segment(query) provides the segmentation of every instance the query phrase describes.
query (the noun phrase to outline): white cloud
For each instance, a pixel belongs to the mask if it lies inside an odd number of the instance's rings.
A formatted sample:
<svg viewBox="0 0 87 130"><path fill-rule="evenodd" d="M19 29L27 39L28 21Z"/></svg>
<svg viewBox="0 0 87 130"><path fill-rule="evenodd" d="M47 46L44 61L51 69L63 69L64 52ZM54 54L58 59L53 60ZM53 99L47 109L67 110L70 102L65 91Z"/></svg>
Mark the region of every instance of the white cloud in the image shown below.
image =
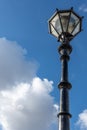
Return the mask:
<svg viewBox="0 0 87 130"><path fill-rule="evenodd" d="M48 79L43 79L43 80L36 76L37 67L37 63L26 59L27 51L28 50L24 49L19 45L16 42L10 41L4 38L0 38L0 128L2 125L2 130L49 130L51 126L57 122L57 118L56 116L58 112L58 105L56 104L54 104L54 101L53 97L49 94L52 92L53 88L53 81L48 81Z"/></svg>
<svg viewBox="0 0 87 130"><path fill-rule="evenodd" d="M84 4L80 6L79 9L80 11L87 12L87 5L85 4Z"/></svg>
<svg viewBox="0 0 87 130"><path fill-rule="evenodd" d="M36 63L26 60L27 50L18 45L16 42L10 41L5 38L0 38L0 89L5 88L11 85L22 82L27 82L33 78L36 74L37 67Z"/></svg>
<svg viewBox="0 0 87 130"><path fill-rule="evenodd" d="M5 90L0 92L0 121L3 127L3 130L48 130L50 126L56 118L57 110L57 105L54 105L53 103L53 99L50 95L49 93L52 91L52 86L53 82L46 79L42 80L40 78L36 77L37 78L34 78L31 84L26 84L22 83L15 87L9 90Z"/></svg>
<svg viewBox="0 0 87 130"><path fill-rule="evenodd" d="M81 129L82 130L87 130L87 109L85 110L81 113L79 114L79 118L77 122L77 125L79 125Z"/></svg>

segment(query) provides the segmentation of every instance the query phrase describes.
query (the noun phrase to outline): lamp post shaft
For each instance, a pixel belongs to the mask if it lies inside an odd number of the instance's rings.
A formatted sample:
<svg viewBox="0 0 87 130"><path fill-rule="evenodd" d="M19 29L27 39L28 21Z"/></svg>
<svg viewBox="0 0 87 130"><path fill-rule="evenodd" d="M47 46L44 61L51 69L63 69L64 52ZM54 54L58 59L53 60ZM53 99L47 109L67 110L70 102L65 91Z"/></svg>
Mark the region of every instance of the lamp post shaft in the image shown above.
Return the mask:
<svg viewBox="0 0 87 130"><path fill-rule="evenodd" d="M63 59L62 61L61 59L61 64L62 68L61 73L61 81L68 81L68 66L67 59Z"/></svg>
<svg viewBox="0 0 87 130"><path fill-rule="evenodd" d="M69 54L70 54L72 49L69 43L65 42L61 44L59 48L59 52L61 56L61 66L62 66L61 70L62 68L61 73L61 80L59 84L60 94L60 111L58 115L59 121L59 130L70 130L70 120L71 114L69 112L69 90L71 87L71 85L68 81L68 66Z"/></svg>

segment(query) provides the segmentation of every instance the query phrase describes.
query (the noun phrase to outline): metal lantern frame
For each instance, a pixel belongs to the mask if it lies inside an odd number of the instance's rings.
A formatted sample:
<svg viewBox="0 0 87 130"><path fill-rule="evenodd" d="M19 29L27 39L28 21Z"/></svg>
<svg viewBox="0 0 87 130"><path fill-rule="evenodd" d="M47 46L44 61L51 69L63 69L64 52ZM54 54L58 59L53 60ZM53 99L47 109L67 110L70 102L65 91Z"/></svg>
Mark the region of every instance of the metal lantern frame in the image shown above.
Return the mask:
<svg viewBox="0 0 87 130"><path fill-rule="evenodd" d="M68 10L60 10L56 9L56 11L53 15L49 20L48 22L49 26L49 33L55 36L56 38L57 36L58 41L62 42L66 39L69 41L71 41L76 35L82 31L82 27L81 29L82 25L82 18L84 17L81 17L73 11L73 8L72 8ZM64 29L62 21L62 15L64 18L64 15L67 19L67 22L66 28L65 32ZM70 27L70 23L72 19L75 23L76 22L71 32L69 32ZM57 25L57 27L55 27L55 23L58 19L59 21L59 25ZM57 28L58 27L59 27L61 31L60 32Z"/></svg>

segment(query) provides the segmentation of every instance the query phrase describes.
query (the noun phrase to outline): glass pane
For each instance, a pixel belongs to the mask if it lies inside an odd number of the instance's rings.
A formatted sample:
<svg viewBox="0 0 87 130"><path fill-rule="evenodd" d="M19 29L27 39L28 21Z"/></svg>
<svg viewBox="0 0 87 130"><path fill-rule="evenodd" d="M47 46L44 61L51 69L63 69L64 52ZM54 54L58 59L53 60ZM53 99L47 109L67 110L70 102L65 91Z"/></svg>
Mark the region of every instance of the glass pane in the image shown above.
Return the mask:
<svg viewBox="0 0 87 130"><path fill-rule="evenodd" d="M71 33L72 33L72 32L76 26L76 25L79 21L79 19L76 15L75 16L72 12L71 15L68 28L68 32Z"/></svg>
<svg viewBox="0 0 87 130"><path fill-rule="evenodd" d="M71 19L74 19L76 24L78 23L79 19L75 14L71 13Z"/></svg>
<svg viewBox="0 0 87 130"><path fill-rule="evenodd" d="M69 21L69 16L70 12L65 12L67 13L60 13L61 22L62 24L63 32L66 32L67 30L68 25Z"/></svg>
<svg viewBox="0 0 87 130"><path fill-rule="evenodd" d="M58 14L57 13L53 19L52 19L51 23L54 27L56 31L57 31L60 35L62 31L60 22Z"/></svg>
<svg viewBox="0 0 87 130"><path fill-rule="evenodd" d="M79 22L72 34L73 36L77 34L80 30L80 24Z"/></svg>
<svg viewBox="0 0 87 130"><path fill-rule="evenodd" d="M59 35L58 34L52 25L51 26L51 32L54 36L58 38Z"/></svg>

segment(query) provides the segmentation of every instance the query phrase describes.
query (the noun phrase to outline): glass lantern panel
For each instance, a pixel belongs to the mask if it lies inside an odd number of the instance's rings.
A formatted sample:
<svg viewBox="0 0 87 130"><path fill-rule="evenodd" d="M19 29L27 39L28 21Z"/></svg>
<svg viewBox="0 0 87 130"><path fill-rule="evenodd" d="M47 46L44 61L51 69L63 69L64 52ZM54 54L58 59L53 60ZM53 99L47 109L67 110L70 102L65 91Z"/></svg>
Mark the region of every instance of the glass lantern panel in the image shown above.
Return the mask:
<svg viewBox="0 0 87 130"><path fill-rule="evenodd" d="M51 28L51 33L56 37L58 38L59 35L55 29L53 25L51 25L51 26L50 30Z"/></svg>
<svg viewBox="0 0 87 130"><path fill-rule="evenodd" d="M67 30L68 25L69 21L69 16L70 12L66 12L64 13L60 13L61 22L63 31L64 32L68 31Z"/></svg>
<svg viewBox="0 0 87 130"><path fill-rule="evenodd" d="M72 34L73 36L76 35L79 31L80 33L80 24L79 22Z"/></svg>
<svg viewBox="0 0 87 130"><path fill-rule="evenodd" d="M68 28L68 33L70 33L71 34L75 28L77 24L79 21L79 19L75 14L71 13L71 15Z"/></svg>
<svg viewBox="0 0 87 130"><path fill-rule="evenodd" d="M56 31L60 34L62 33L62 30L59 17L58 14L59 13L57 13L52 20L51 23L54 27Z"/></svg>

